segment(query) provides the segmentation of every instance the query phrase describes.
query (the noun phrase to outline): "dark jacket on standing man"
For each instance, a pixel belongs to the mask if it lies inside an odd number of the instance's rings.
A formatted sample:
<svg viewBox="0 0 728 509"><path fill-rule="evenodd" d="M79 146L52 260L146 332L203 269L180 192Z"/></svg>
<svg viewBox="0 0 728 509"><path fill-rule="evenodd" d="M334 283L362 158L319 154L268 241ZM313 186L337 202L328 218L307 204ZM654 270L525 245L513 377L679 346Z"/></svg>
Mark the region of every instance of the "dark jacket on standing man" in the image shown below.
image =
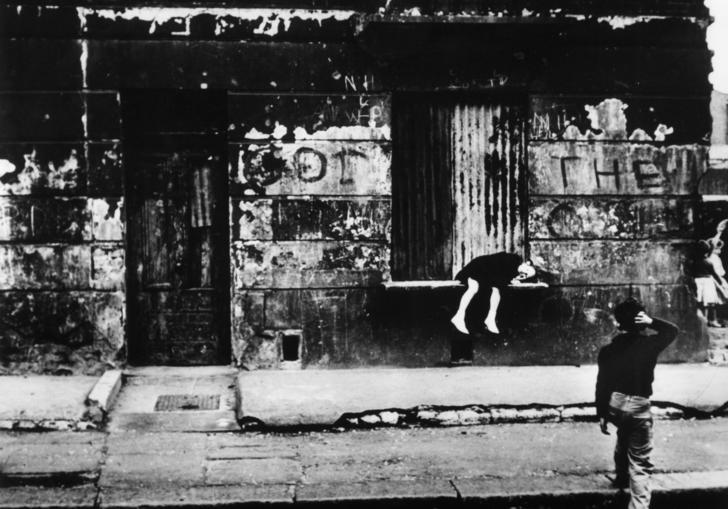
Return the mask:
<svg viewBox="0 0 728 509"><path fill-rule="evenodd" d="M614 337L611 343L600 350L598 357L598 364L599 368L596 389L596 399L597 417L606 418L608 414L609 404L611 393L616 391L626 395L639 396L649 398L652 393L652 383L654 379L654 370L658 355L676 338L678 331L677 326L670 322L653 317L653 322L647 327L657 332L653 335L644 335L636 330L627 331Z"/></svg>

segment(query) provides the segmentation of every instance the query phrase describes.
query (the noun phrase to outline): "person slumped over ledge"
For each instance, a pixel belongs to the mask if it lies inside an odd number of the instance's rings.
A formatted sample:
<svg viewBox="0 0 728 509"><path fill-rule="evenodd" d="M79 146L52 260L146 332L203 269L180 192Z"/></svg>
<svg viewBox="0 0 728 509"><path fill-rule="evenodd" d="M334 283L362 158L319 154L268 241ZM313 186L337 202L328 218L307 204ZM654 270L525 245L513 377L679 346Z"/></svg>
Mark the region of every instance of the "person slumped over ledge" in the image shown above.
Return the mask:
<svg viewBox="0 0 728 509"><path fill-rule="evenodd" d="M501 289L511 284L516 284L535 275L536 271L530 262L524 263L520 255L503 252L479 256L472 260L459 271L455 279L468 286L461 298L458 309L450 321L458 331L465 334L469 333L465 322L467 307L478 292L490 292L489 306L484 322L485 328L492 333L498 334L499 330L496 323L496 317L501 298Z"/></svg>
<svg viewBox="0 0 728 509"><path fill-rule="evenodd" d="M653 466L650 460L652 450L653 422L649 398L652 394L652 383L654 379L654 369L659 355L677 336L678 328L670 322L648 316L643 305L635 299L630 298L616 306L614 315L622 332L613 338L611 342L600 350L598 357L598 371L596 387L596 408L601 432L608 435L608 421L617 427L617 439L614 452L615 476L611 483L617 488L629 488L630 494L629 509L645 509L649 507L651 495L649 479ZM647 335L647 329L655 332Z"/></svg>

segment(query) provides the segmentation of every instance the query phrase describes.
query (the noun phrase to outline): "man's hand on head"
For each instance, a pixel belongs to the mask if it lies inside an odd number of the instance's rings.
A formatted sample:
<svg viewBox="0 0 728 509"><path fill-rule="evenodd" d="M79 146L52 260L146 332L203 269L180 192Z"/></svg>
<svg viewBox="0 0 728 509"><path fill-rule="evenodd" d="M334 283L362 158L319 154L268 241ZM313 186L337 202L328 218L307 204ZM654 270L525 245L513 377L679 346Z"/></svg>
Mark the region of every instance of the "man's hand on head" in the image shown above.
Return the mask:
<svg viewBox="0 0 728 509"><path fill-rule="evenodd" d="M635 316L634 323L640 325L650 325L653 323L653 319L647 315L643 310L642 312L640 312Z"/></svg>
<svg viewBox="0 0 728 509"><path fill-rule="evenodd" d="M602 417L599 420L599 424L602 434L608 435L610 434L608 430L606 418Z"/></svg>

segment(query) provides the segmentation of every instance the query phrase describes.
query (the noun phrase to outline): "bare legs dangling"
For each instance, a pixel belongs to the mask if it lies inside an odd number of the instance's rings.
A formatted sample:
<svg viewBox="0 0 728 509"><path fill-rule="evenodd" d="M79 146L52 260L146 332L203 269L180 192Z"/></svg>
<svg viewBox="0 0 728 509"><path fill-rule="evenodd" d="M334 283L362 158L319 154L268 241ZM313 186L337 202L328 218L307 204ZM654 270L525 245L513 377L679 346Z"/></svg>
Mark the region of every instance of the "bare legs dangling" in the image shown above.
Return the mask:
<svg viewBox="0 0 728 509"><path fill-rule="evenodd" d="M468 288L462 296L460 302L458 310L452 318L451 323L455 326L458 331L465 334L469 333L465 324L465 315L467 307L479 289L479 284L473 278L468 278L467 282L468 284Z"/></svg>
<svg viewBox="0 0 728 509"><path fill-rule="evenodd" d="M452 318L451 323L455 326L458 331L465 334L469 333L465 324L465 316L466 310L471 301L480 288L478 282L471 278L467 278L468 288L462 296L460 302L458 310ZM498 288L492 287L489 310L484 322L487 330L495 334L499 333L495 320L497 311L500 301L500 292Z"/></svg>
<svg viewBox="0 0 728 509"><path fill-rule="evenodd" d="M496 315L497 311L500 301L500 290L496 287L492 287L492 293L491 293L489 310L484 322L487 330L495 334L499 334L499 330L496 325Z"/></svg>

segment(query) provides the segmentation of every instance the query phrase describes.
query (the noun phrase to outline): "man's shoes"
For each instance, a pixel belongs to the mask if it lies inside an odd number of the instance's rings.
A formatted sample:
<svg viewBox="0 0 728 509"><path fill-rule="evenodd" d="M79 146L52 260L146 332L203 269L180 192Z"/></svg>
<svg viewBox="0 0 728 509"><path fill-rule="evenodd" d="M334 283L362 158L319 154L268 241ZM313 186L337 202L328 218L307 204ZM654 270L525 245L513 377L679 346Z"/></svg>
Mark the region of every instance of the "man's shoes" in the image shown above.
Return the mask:
<svg viewBox="0 0 728 509"><path fill-rule="evenodd" d="M629 480L612 475L608 474L605 474L605 477L609 480L612 487L616 489L624 490L629 488Z"/></svg>

